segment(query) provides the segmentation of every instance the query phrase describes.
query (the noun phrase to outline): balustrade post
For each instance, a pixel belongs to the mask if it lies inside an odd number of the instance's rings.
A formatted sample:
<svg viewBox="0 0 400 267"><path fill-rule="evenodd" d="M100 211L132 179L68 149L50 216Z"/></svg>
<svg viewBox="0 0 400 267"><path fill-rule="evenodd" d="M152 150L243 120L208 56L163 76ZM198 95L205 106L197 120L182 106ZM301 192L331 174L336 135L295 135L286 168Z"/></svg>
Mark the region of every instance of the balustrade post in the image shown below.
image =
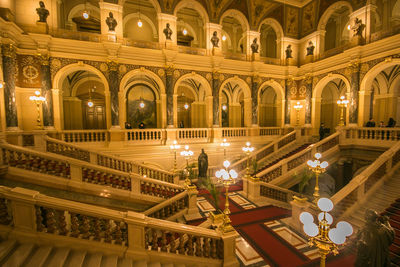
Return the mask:
<svg viewBox="0 0 400 267"><path fill-rule="evenodd" d="M196 214L198 213L197 202L197 196L198 192L196 187L187 187L188 199L188 209L187 214L189 215Z"/></svg>
<svg viewBox="0 0 400 267"><path fill-rule="evenodd" d="M46 147L47 145L47 141L46 143L45 137L46 133L41 131L34 134L34 146L35 150L41 151L43 152L47 151Z"/></svg>
<svg viewBox="0 0 400 267"><path fill-rule="evenodd" d="M93 164L97 165L98 164L98 160L97 155L95 152L89 152L90 163Z"/></svg>
<svg viewBox="0 0 400 267"><path fill-rule="evenodd" d="M73 181L82 182L82 167L78 165L72 164L70 164L70 170L71 180Z"/></svg>
<svg viewBox="0 0 400 267"><path fill-rule="evenodd" d="M245 197L248 197L248 178L244 177L242 178L243 186L243 193Z"/></svg>
<svg viewBox="0 0 400 267"><path fill-rule="evenodd" d="M129 245L127 254L130 254L136 258L141 256L146 257L145 238L145 227L146 225L145 220L146 216L144 214L128 211L127 216L125 220L128 226L128 243Z"/></svg>
<svg viewBox="0 0 400 267"><path fill-rule="evenodd" d="M17 187L10 190L13 194L11 198L11 204L13 220L13 224L16 230L26 231L33 235L34 232L36 232L36 211L34 203L35 203L35 197L40 194L38 191L29 190L24 188Z"/></svg>
<svg viewBox="0 0 400 267"><path fill-rule="evenodd" d="M132 194L140 194L141 192L141 181L135 174L131 173L130 172L129 176L131 180L131 190Z"/></svg>
<svg viewBox="0 0 400 267"><path fill-rule="evenodd" d="M357 190L357 194L356 195L357 199L356 201L363 199L365 194L365 183L361 183L363 184L360 184L358 188L355 190ZM361 179L359 180L363 180L365 179Z"/></svg>
<svg viewBox="0 0 400 267"><path fill-rule="evenodd" d="M290 201L290 202L292 209L292 216L290 222L289 222L292 227L300 232L303 231L302 227L302 223L300 222L299 217L302 212L307 210L309 208L310 204L307 200L307 198L299 198L295 196L294 196L292 201Z"/></svg>
<svg viewBox="0 0 400 267"><path fill-rule="evenodd" d="M240 236L239 235L236 231L232 231L230 232L224 233L221 235L223 243L223 267L234 267L239 266L239 263L237 259L235 251L236 247L236 238Z"/></svg>
<svg viewBox="0 0 400 267"><path fill-rule="evenodd" d="M250 177L247 181L248 198L251 200L255 200L259 199L260 195L260 180L261 179L257 178Z"/></svg>

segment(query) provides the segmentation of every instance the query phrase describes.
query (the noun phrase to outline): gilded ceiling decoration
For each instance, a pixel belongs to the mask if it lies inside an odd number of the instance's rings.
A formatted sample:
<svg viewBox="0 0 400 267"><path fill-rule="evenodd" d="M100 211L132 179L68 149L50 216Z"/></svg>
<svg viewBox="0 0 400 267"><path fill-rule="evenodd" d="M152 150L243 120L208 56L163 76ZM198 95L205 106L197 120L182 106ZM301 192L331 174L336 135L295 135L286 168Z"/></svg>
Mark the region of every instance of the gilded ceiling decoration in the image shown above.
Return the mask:
<svg viewBox="0 0 400 267"><path fill-rule="evenodd" d="M250 1L251 23L252 26L258 26L264 16L269 13L276 8L279 4L273 2L269 2L264 0L252 0L254 1Z"/></svg>

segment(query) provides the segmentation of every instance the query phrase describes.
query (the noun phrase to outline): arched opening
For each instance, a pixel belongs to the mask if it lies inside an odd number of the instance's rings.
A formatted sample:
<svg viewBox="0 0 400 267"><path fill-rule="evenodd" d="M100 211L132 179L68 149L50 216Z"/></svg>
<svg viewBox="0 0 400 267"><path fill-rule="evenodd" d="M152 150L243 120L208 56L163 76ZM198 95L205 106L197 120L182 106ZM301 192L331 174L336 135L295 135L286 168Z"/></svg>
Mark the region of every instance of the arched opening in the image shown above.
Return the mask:
<svg viewBox="0 0 400 267"><path fill-rule="evenodd" d="M394 65L386 68L380 72L376 76L373 81L371 91L371 102L369 114L370 114L369 118L373 118L377 123L375 124L379 125L381 120L386 127L388 124L389 118L393 118L397 123L400 123L400 99L399 101L400 94L399 90L400 84L400 65Z"/></svg>
<svg viewBox="0 0 400 267"><path fill-rule="evenodd" d="M341 95L346 96L346 86L344 82L340 79L334 79L325 85L322 91L321 98L321 107L320 124L324 123L324 127L328 130L325 131L330 134L334 132L336 127L339 123L340 115L341 110L337 103ZM346 110L343 110L344 118L346 118Z"/></svg>
<svg viewBox="0 0 400 267"><path fill-rule="evenodd" d="M244 34L249 28L247 20L245 16L239 11L230 9L228 10L221 16L220 23L222 26L222 51L226 54L246 54L246 38L244 38Z"/></svg>
<svg viewBox="0 0 400 267"><path fill-rule="evenodd" d="M79 70L67 75L62 83L63 99L63 109L64 129L67 130L95 129L106 129L106 105L105 100L104 85L98 75L90 71Z"/></svg>
<svg viewBox="0 0 400 267"><path fill-rule="evenodd" d="M261 27L261 32L260 39L261 49L260 54L262 57L277 58L278 58L278 56L277 35L275 31L271 26L267 24L263 24Z"/></svg>
<svg viewBox="0 0 400 267"><path fill-rule="evenodd" d="M349 18L350 11L347 5L342 5L344 6L337 7L334 12L331 13L326 23L325 28L326 33L325 34L325 51L339 47L344 45L349 42L350 37Z"/></svg>
<svg viewBox="0 0 400 267"><path fill-rule="evenodd" d="M120 89L122 97L120 100L120 110L121 114L120 119L120 124L122 128L126 122L129 123L132 128L162 128L165 115L162 111L163 110L162 105L161 95L164 91L163 85L161 79L156 75L150 71L143 69L135 69L125 75L121 82ZM139 127L142 122L143 126Z"/></svg>
<svg viewBox="0 0 400 267"><path fill-rule="evenodd" d="M184 46L204 48L206 47L206 38L205 25L208 21L207 13L203 7L198 3L194 1L183 1L177 5L175 10L175 14L177 18L177 44Z"/></svg>
<svg viewBox="0 0 400 267"><path fill-rule="evenodd" d="M177 127L184 128L202 128L209 127L213 121L209 117L212 111L212 104L211 87L205 79L199 75L193 74L190 74L183 76L176 82L174 90L174 123Z"/></svg>
<svg viewBox="0 0 400 267"><path fill-rule="evenodd" d="M157 128L157 107L156 96L153 90L147 85L138 83L130 87L127 93L126 98L126 110L127 114L126 117L126 121L130 124L132 128Z"/></svg>
<svg viewBox="0 0 400 267"><path fill-rule="evenodd" d="M260 93L259 112L259 125L262 127L271 127L280 126L282 118L282 101L278 97L277 93L276 93L274 87L268 86L261 89Z"/></svg>
<svg viewBox="0 0 400 267"><path fill-rule="evenodd" d="M87 2L80 4L76 5L76 1L63 1L61 7L66 15L66 21L62 21L61 25L70 30L87 32L100 33L101 31L100 14L100 10L98 2Z"/></svg>
<svg viewBox="0 0 400 267"><path fill-rule="evenodd" d="M221 110L221 123L222 127L229 127L229 108L230 104L229 103L229 99L227 94L223 89L222 93Z"/></svg>
<svg viewBox="0 0 400 267"><path fill-rule="evenodd" d="M124 4L124 17L123 21L124 27L124 37L132 40L152 42L158 42L158 35L157 31L158 25L157 14L156 9L153 5L149 0L127 0Z"/></svg>

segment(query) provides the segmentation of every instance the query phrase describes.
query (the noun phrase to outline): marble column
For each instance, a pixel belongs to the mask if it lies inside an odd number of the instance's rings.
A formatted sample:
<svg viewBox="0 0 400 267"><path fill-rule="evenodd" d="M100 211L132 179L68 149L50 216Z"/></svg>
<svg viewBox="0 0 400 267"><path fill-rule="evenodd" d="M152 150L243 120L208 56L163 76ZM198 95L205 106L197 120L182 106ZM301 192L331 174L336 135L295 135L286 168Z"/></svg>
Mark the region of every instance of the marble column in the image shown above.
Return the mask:
<svg viewBox="0 0 400 267"><path fill-rule="evenodd" d="M252 125L257 125L258 123L258 96L257 98L258 85L259 77L255 75L255 76L252 77L251 96L252 98Z"/></svg>
<svg viewBox="0 0 400 267"><path fill-rule="evenodd" d="M118 127L120 126L119 121L119 100L118 96L119 88L119 76L118 67L119 67L118 63L112 61L108 63L109 71L109 83L110 97L111 117L111 121L112 127Z"/></svg>
<svg viewBox="0 0 400 267"><path fill-rule="evenodd" d="M15 78L16 72L15 74L16 66L16 55L14 46L10 44L6 44L2 46L3 73L3 79L5 83L4 90L4 96L6 119L6 127L18 127L17 108L16 101Z"/></svg>
<svg viewBox="0 0 400 267"><path fill-rule="evenodd" d="M349 110L349 123L352 124L357 124L358 120L358 116L359 90L359 86L360 86L359 82L360 78L360 73L359 66L360 65L356 64L352 66L351 77L351 82Z"/></svg>
<svg viewBox="0 0 400 267"><path fill-rule="evenodd" d="M306 79L305 84L306 89L305 102L305 124L311 124L312 105L311 97L312 95L312 79Z"/></svg>
<svg viewBox="0 0 400 267"><path fill-rule="evenodd" d="M41 93L46 99L46 101L42 104L43 114L43 123L44 127L54 127L54 119L53 106L52 87L51 74L50 70L49 59L47 55L41 55L40 58L41 69L40 67L41 75Z"/></svg>
<svg viewBox="0 0 400 267"><path fill-rule="evenodd" d="M167 67L166 70L166 84L167 104L167 123L168 127L172 127L174 126L173 109L173 70L175 70L171 67Z"/></svg>
<svg viewBox="0 0 400 267"><path fill-rule="evenodd" d="M287 79L285 82L285 120L284 120L286 125L289 125L290 123L290 103L289 94L290 96L289 87L289 83Z"/></svg>
<svg viewBox="0 0 400 267"><path fill-rule="evenodd" d="M214 72L212 76L212 86L213 92L212 90L213 98L213 126L215 127L219 127L220 124L219 119L219 88L220 84L218 72Z"/></svg>

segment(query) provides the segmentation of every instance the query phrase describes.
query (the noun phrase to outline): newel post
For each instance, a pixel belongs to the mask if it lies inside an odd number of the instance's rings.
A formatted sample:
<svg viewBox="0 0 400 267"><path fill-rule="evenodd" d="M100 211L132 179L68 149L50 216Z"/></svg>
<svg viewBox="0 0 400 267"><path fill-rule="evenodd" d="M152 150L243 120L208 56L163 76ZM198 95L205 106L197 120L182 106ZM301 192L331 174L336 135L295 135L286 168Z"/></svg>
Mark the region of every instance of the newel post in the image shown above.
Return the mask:
<svg viewBox="0 0 400 267"><path fill-rule="evenodd" d="M37 227L36 226L36 216L35 203L35 199L40 193L37 191L35 191L23 188L17 187L10 191L14 194L11 198L12 202L11 203L13 222L15 229L18 230L29 232L33 234L32 232L36 232Z"/></svg>
<svg viewBox="0 0 400 267"><path fill-rule="evenodd" d="M236 247L236 238L240 236L239 235L236 231L230 231L232 232L222 233L221 237L223 241L223 267L235 267L239 266L239 263L237 259L235 251Z"/></svg>
<svg viewBox="0 0 400 267"><path fill-rule="evenodd" d="M128 211L127 214L126 220L125 220L128 225L128 249L127 254L134 257L138 259L145 259L147 256L145 244L146 234L145 236L146 217L144 214Z"/></svg>

